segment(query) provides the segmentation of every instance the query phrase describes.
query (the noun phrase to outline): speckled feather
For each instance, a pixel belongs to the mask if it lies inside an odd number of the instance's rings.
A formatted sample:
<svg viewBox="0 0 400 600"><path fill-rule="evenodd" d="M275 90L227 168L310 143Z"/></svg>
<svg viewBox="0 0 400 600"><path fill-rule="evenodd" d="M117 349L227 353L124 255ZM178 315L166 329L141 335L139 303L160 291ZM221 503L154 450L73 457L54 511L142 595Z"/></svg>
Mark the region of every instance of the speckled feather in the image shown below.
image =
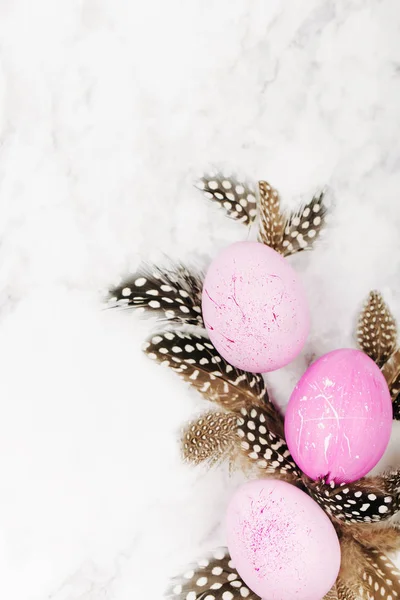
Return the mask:
<svg viewBox="0 0 400 600"><path fill-rule="evenodd" d="M369 356L381 367L390 357L396 349L397 341L397 331L396 322L390 310L384 301L381 294L376 291L371 291L363 309L359 317L357 332L357 340L360 348Z"/></svg>
<svg viewBox="0 0 400 600"><path fill-rule="evenodd" d="M206 399L214 402L232 411L239 408L248 402L255 403L258 399L260 403L269 400L262 375L248 373L234 367L225 361L216 350L206 335L167 330L153 335L145 345L144 349L148 356L154 360L169 367L200 392Z"/></svg>
<svg viewBox="0 0 400 600"><path fill-rule="evenodd" d="M314 244L319 237L325 225L327 212L327 207L325 203L325 196L323 191L318 195L314 196L312 200L303 206L297 211L290 214L286 221L280 251L284 256L288 256L297 252L305 250L311 250Z"/></svg>
<svg viewBox="0 0 400 600"><path fill-rule="evenodd" d="M364 598L370 600L395 600L400 597L400 573L390 559L379 550L365 547L350 537L342 537L341 541L342 563L337 583L339 598L348 599Z"/></svg>
<svg viewBox="0 0 400 600"><path fill-rule="evenodd" d="M192 464L208 463L210 466L228 457L235 447L237 428L237 415L230 413L224 413L211 411L202 415L197 420L189 422L185 428L182 435L182 453L184 460Z"/></svg>
<svg viewBox="0 0 400 600"><path fill-rule="evenodd" d="M244 583L237 572L232 561L227 548L219 548L213 552L213 554L192 564L182 576L173 580L171 587L168 591L166 597L171 600L261 600L258 595L251 591Z"/></svg>
<svg viewBox="0 0 400 600"><path fill-rule="evenodd" d="M282 420L271 403L264 408L256 406L243 407L240 412L237 434L240 440L240 447L243 455L265 474L270 474L289 481L299 481L301 475L291 456L284 439L280 434L282 430Z"/></svg>
<svg viewBox="0 0 400 600"><path fill-rule="evenodd" d="M218 173L214 176L204 176L197 182L196 187L201 190L206 198L214 202L215 205L223 209L228 217L241 222L246 225L250 225L256 217L257 213L257 204L254 185L240 181L233 176L225 177L222 173Z"/></svg>
<svg viewBox="0 0 400 600"><path fill-rule="evenodd" d="M332 519L352 523L373 523L385 520L397 513L400 508L400 470L383 475L374 477L366 477L350 484L325 484L323 480L319 481L314 481L303 475L303 481L310 494L322 507Z"/></svg>
<svg viewBox="0 0 400 600"><path fill-rule="evenodd" d="M334 585L332 589L326 594L322 600L338 600L338 593L336 585Z"/></svg>
<svg viewBox="0 0 400 600"><path fill-rule="evenodd" d="M180 263L167 268L163 269L155 266L144 266L135 274L127 278L119 285L111 289L109 293L109 307L114 308L120 308L129 309L142 308L150 314L175 322L182 324L203 325L201 310L201 299L203 280L202 274L189 269Z"/></svg>
<svg viewBox="0 0 400 600"><path fill-rule="evenodd" d="M260 217L259 230L259 241L278 251L281 251L285 224L284 216L281 212L279 195L277 190L273 189L269 183L265 181L259 181L259 213Z"/></svg>
<svg viewBox="0 0 400 600"><path fill-rule="evenodd" d="M388 384L393 402L393 418L400 421L400 348L398 348L382 367L382 372Z"/></svg>

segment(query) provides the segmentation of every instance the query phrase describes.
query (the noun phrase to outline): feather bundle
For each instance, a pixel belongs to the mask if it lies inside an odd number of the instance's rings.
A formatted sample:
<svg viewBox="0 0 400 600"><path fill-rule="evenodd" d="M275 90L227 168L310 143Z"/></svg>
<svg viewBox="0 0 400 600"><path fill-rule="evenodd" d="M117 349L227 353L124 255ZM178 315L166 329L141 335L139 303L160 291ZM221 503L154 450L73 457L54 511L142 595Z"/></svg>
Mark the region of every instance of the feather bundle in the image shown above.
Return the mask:
<svg viewBox="0 0 400 600"><path fill-rule="evenodd" d="M346 484L327 483L323 480L313 481L300 471L291 456L284 437L283 418L268 398L262 376L250 374L234 368L225 361L211 344L205 333L185 333L176 330L158 333L146 344L146 351L151 358L167 365L179 374L207 400L218 404L224 412L209 412L187 426L183 434L182 447L184 458L192 464L206 463L211 465L228 457L239 463L242 468L256 470L259 477L271 477L282 479L300 487L316 501L330 518L338 534L342 549L342 564L336 584L323 600L357 600L360 596L366 598L380 598L384 589L385 598L394 600L400 592L400 574L385 553L400 549L400 535L395 525L384 526L400 510L400 470ZM257 596L243 583L226 550L218 551L219 558L207 558L174 583L168 596L174 600L238 600L245 597L258 600ZM376 310L384 310L380 302L375 302Z"/></svg>
<svg viewBox="0 0 400 600"><path fill-rule="evenodd" d="M145 345L145 351L150 358L176 372L208 401L218 405L218 411L209 411L187 425L182 438L183 457L192 464L206 463L210 465L229 457L257 470L260 477L271 476L294 483L315 499L330 518L338 534L342 551L341 568L335 585L323 600L400 599L400 573L385 553L400 549L399 529L388 520L400 510L400 470L374 477L366 477L356 482L337 485L309 479L295 464L285 441L282 417L269 399L262 375L247 373L230 365L217 352L205 332L181 331L177 328L153 334ZM202 327L201 306L202 275L191 272L181 264L164 271L153 267L141 271L111 291L113 305L130 308L139 306L179 325ZM281 212L278 193L266 182L260 182L258 208L260 219L259 239L285 256L311 248L323 229L327 212L323 194L316 196L295 213L287 215ZM222 548L193 565L180 577L174 580L167 596L172 600L262 600L245 585L236 570L227 549ZM360 347L379 364L391 390L396 414L400 385L400 351L397 347L397 333L394 319L379 293L372 292L360 317L357 335ZM199 186L208 198L219 204L229 217L250 225L257 216L256 195L252 186L218 174L212 178L203 177Z"/></svg>
<svg viewBox="0 0 400 600"><path fill-rule="evenodd" d="M259 213L259 230L258 237L259 241L271 247L284 256L288 256L300 251L312 249L316 241L319 237L326 223L327 209L324 191L316 195L299 209L293 212L281 211L279 193L267 181L258 181L258 199L254 187L250 184L244 183L233 177L226 177L219 173L212 177L203 176L200 180L197 187L203 192L206 197L214 202L226 212L227 216L248 226L252 224Z"/></svg>
<svg viewBox="0 0 400 600"><path fill-rule="evenodd" d="M310 494L331 519L338 533L342 549L342 565L335 587L326 595L324 600L351 600L359 597L380 598L384 589L385 598L394 600L400 592L400 574L385 553L400 548L400 536L396 526L383 527L400 510L400 470L346 484L327 483L323 480L313 481L300 471L290 454L285 440L282 417L270 401L261 375L247 373L233 367L220 356L205 333L182 332L176 330L157 333L147 342L145 351L153 359L168 366L179 374L207 400L219 405L224 412L209 412L187 426L182 437L182 450L185 459L193 464L206 463L210 465L229 457L239 462L241 467L255 469L260 477L274 477L291 482ZM218 554L219 558L208 558L189 571L190 577L179 578L170 591L170 598L176 600L226 600L238 600L245 597L257 600L257 596L247 588L236 571L226 549ZM392 333L393 322L379 295L373 294L369 311L359 318L364 323L358 336L361 344L365 336L365 318L374 323L371 310L379 312ZM376 335L374 360L382 360L389 352L383 352L380 343L393 350L393 341L387 346L388 338Z"/></svg>

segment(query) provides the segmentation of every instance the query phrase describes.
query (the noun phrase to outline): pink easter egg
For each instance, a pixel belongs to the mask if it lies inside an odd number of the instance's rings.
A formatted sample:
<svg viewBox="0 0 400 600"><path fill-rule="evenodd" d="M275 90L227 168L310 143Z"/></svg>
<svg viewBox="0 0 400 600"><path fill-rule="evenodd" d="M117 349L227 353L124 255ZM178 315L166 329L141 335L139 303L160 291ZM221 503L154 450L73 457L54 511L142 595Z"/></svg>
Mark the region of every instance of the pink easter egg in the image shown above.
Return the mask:
<svg viewBox="0 0 400 600"><path fill-rule="evenodd" d="M355 481L367 474L380 460L388 444L392 427L392 401L386 381L377 365L362 351L351 349L340 349L324 355L310 366L297 384L291 396L285 416L285 433L288 446L293 458L300 468L312 479L323 477L330 481L338 483Z"/></svg>
<svg viewBox="0 0 400 600"><path fill-rule="evenodd" d="M202 305L204 321L212 342L220 354L232 365L250 372L265 372L277 369L289 363L301 350L306 340L309 330L309 312L304 289L295 272L286 259L266 245L255 242L239 242L225 248L212 263L206 275L203 288Z"/></svg>
<svg viewBox="0 0 400 600"><path fill-rule="evenodd" d="M248 482L237 490L229 504L226 521L228 545L229 551L237 571L248 587L265 600L321 600L335 583L340 566L340 544L334 528L328 517L314 500L295 486L278 480L265 479Z"/></svg>

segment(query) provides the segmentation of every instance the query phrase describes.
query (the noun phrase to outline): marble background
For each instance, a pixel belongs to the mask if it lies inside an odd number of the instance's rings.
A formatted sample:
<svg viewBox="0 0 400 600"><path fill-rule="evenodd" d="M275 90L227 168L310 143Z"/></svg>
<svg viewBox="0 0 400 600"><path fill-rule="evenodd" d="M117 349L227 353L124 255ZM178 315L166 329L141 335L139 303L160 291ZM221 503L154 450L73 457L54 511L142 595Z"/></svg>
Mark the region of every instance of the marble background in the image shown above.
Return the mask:
<svg viewBox="0 0 400 600"><path fill-rule="evenodd" d="M153 325L126 314L102 310L103 291L142 258L185 257L204 265L221 246L247 235L240 225L228 221L201 198L191 182L213 164L254 178L266 178L281 191L284 204L293 206L327 184L336 204L330 228L319 250L293 259L307 286L313 318L312 332L305 352L319 354L334 348L353 344L354 315L371 287L380 289L400 320L400 6L398 0L221 0L212 3L199 0L0 0L0 596L12 600L160 600L169 575L206 549L225 542L221 520L228 497L240 479L223 466L209 472L181 466L176 441L180 423L202 407L202 401L171 374L143 358L139 347ZM304 356L290 367L266 378L279 404L284 405L295 381L304 368ZM383 464L395 464L400 458L400 446L394 439Z"/></svg>

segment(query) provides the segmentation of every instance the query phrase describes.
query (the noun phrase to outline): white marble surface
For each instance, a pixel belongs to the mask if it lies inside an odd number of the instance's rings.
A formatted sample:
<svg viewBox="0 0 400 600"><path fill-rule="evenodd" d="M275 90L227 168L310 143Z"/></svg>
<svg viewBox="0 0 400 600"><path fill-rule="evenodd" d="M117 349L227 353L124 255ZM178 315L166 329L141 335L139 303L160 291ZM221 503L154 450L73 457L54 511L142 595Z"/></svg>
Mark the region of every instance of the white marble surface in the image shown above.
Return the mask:
<svg viewBox="0 0 400 600"><path fill-rule="evenodd" d="M164 252L174 257L211 257L219 246L247 235L240 226L230 223L203 201L190 184L212 163L270 180L293 205L322 185L329 185L336 200L335 216L325 242L318 251L293 260L305 279L313 312L313 329L307 351L318 353L350 344L356 309L371 287L381 289L400 319L400 6L398 0L310 0L306 2L271 0L145 0L0 0L0 596L9 600L160 600L168 575L203 550L225 540L220 523L226 501L237 482L223 467L212 472L192 471L180 465L175 438L181 422L202 404L175 376L147 362L139 346L152 324L100 309L101 291L140 258ZM305 363L300 359L295 365L268 378L282 404ZM394 442L385 463L395 462L400 453Z"/></svg>

